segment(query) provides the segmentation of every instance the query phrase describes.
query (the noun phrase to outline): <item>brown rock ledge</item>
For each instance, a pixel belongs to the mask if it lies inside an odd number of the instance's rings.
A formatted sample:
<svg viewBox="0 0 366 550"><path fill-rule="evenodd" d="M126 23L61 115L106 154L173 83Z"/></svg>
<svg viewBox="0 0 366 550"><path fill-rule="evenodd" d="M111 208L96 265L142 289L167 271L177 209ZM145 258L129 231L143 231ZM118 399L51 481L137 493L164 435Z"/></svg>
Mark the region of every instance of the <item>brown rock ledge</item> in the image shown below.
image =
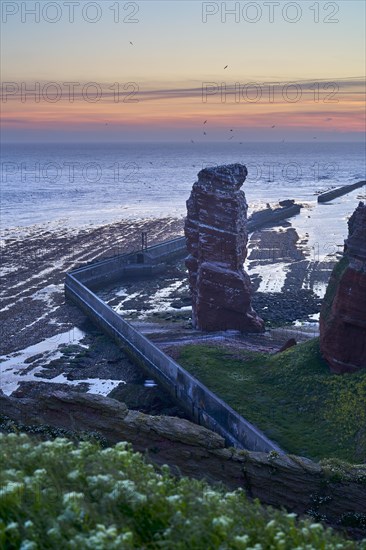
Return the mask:
<svg viewBox="0 0 366 550"><path fill-rule="evenodd" d="M27 397L20 398L6 397L0 390L0 409L2 414L26 425L46 425L70 430L74 432L87 431L97 432L110 442L129 441L137 451L146 452L150 460L159 465L167 463L175 473L206 479L212 483L223 483L232 489L242 486L250 497L260 499L262 503L284 507L299 514L310 513L316 518L320 517L332 525L340 526L345 518L363 518L366 513L366 465L354 466L321 465L302 457L244 451L224 447L224 441L219 435L186 420L173 417L150 416L136 411L129 411L124 404L112 399L98 395L50 390L36 399ZM359 527L352 534L360 535L364 533Z"/></svg>

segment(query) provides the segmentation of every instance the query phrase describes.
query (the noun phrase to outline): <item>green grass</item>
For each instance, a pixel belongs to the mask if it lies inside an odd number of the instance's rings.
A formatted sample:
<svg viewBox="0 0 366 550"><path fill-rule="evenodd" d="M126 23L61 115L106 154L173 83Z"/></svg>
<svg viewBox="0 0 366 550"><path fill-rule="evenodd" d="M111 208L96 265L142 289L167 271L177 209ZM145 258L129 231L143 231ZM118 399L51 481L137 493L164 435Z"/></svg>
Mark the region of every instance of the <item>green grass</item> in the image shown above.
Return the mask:
<svg viewBox="0 0 366 550"><path fill-rule="evenodd" d="M261 550L324 549L366 549L366 541L357 543L346 540L318 523L296 518L294 514L261 506L258 501L249 501L242 490L228 492L223 488L212 488L206 483L192 479L171 477L168 466L157 471L124 442L105 449L92 442L81 442L77 444L66 439L57 438L53 441L39 442L24 434L0 435L0 548L5 550L44 550L48 549L73 550L110 550L147 549L186 550L242 549Z"/></svg>
<svg viewBox="0 0 366 550"><path fill-rule="evenodd" d="M320 356L318 338L294 347L281 354L271 355L239 351L233 352L225 348L201 345L190 345L180 349L179 362L190 372L230 405L239 413L262 430L286 451L314 459L335 458L357 463L366 461L366 371L355 374L347 374L340 376L331 374L327 366Z"/></svg>

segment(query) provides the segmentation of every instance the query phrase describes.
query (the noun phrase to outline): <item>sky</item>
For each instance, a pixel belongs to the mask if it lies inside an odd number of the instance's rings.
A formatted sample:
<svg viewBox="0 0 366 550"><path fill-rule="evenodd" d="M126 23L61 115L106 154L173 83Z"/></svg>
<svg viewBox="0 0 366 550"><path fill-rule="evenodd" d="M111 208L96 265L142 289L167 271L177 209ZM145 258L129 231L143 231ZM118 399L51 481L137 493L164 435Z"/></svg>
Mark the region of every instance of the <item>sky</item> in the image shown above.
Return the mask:
<svg viewBox="0 0 366 550"><path fill-rule="evenodd" d="M359 141L365 138L365 3L361 0L325 1L299 0L295 2L282 1L204 2L196 0L149 0L133 2L116 0L88 1L1 1L1 82L2 140L12 142L39 141L223 141L227 140L304 141L315 139L326 141Z"/></svg>

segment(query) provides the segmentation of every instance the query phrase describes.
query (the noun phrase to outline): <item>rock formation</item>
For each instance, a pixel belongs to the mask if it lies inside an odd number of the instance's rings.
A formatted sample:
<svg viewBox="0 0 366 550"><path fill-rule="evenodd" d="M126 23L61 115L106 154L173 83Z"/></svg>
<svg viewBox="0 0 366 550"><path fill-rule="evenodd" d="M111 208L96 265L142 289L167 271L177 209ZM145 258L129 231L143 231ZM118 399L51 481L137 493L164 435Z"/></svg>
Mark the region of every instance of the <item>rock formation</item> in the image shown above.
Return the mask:
<svg viewBox="0 0 366 550"><path fill-rule="evenodd" d="M341 526L344 520L350 519L361 522L366 508L366 494L364 481L366 473L366 465L344 466L345 470L329 468L302 457L239 450L225 447L223 438L211 431L185 420L177 418L145 415L137 411L128 410L124 404L108 397L78 392L61 392L50 388L41 395L18 398L5 396L0 389L0 420L6 425L5 415L21 427L28 426L32 434L41 426L69 430L69 436L77 436L78 432L98 434L111 444L121 441L130 441L135 451L147 452L147 458L157 465L168 464L174 473L199 478L204 478L212 483L222 483L231 489L242 487L251 498L258 498L265 504L281 506L300 514L315 512L324 517L329 524ZM356 534L365 535L365 529Z"/></svg>
<svg viewBox="0 0 366 550"><path fill-rule="evenodd" d="M247 167L238 164L202 169L198 175L198 181L194 183L190 197L187 202L187 217L185 225L185 233L189 255L185 262L189 272L189 283L192 296L192 323L195 328L208 331L235 329L241 331L258 332L264 330L264 323L257 315L251 305L251 283L248 274L244 271L243 264L247 254L247 205L244 193L240 189L247 175Z"/></svg>
<svg viewBox="0 0 366 550"><path fill-rule="evenodd" d="M333 270L322 306L320 318L320 343L322 355L329 365L331 370L336 373L354 372L366 367L366 206L361 201L348 222L349 232L348 238L345 242L344 256Z"/></svg>

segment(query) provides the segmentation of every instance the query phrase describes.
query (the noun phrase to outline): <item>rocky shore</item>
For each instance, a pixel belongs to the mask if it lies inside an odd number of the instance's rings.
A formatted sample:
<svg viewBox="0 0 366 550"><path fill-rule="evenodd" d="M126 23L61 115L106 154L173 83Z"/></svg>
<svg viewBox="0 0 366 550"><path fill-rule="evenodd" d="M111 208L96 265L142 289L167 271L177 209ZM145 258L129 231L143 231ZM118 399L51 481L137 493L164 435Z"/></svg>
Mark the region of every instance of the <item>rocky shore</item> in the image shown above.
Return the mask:
<svg viewBox="0 0 366 550"><path fill-rule="evenodd" d="M129 361L128 357L88 322L78 308L65 302L63 288L65 272L77 265L113 254L130 251L141 246L141 231L148 231L148 244L182 235L183 220L162 219L120 223L82 231L57 233L36 230L16 239L7 237L3 246L2 329L1 386L5 392L22 391L22 385L31 384L36 388L51 383L54 389L65 389L111 395L127 403L129 407L151 414L184 414L177 410L164 391L146 380L146 375ZM321 292L330 274L335 258L320 262L313 261L304 235L301 239L289 222L282 222L274 228L263 229L250 235L247 267L254 291L253 305L260 316L265 320L267 328L287 326L276 333L269 344L247 336L248 345L254 350L269 346L274 351L280 348L290 337L301 338L302 328L289 326L295 321L308 322L320 309ZM165 272L151 279L124 281L120 286L100 290L100 296L153 339L168 342L178 339L195 337L191 324L191 304L184 258L168 265Z"/></svg>

